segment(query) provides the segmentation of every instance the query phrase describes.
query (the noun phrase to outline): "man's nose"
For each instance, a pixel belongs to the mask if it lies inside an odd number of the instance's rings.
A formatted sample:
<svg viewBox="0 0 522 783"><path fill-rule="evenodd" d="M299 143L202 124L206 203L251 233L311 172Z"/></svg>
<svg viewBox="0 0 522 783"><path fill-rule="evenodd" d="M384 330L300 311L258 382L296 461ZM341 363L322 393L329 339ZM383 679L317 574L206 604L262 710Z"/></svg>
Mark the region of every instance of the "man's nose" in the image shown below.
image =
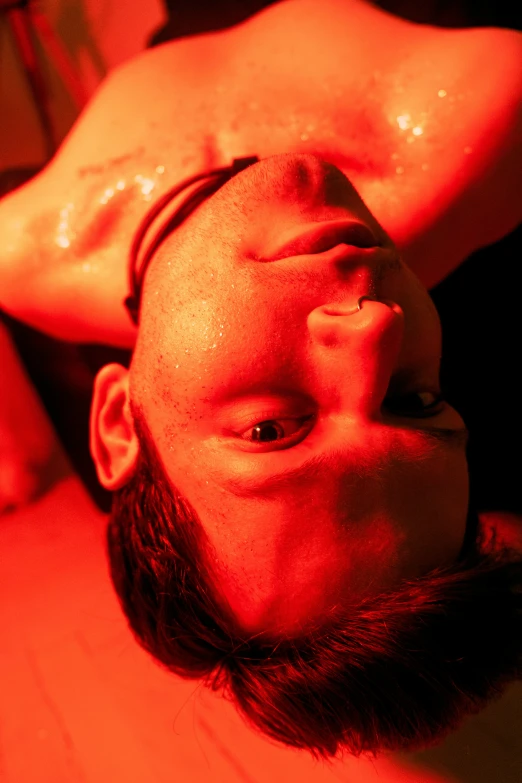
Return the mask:
<svg viewBox="0 0 522 783"><path fill-rule="evenodd" d="M332 406L354 414L373 418L378 416L393 373L397 369L404 336L404 314L399 304L386 300L372 300L364 298L357 309L357 302L344 305L324 305L313 310L308 316L307 323L313 346L314 364L319 374L318 380L330 396Z"/></svg>

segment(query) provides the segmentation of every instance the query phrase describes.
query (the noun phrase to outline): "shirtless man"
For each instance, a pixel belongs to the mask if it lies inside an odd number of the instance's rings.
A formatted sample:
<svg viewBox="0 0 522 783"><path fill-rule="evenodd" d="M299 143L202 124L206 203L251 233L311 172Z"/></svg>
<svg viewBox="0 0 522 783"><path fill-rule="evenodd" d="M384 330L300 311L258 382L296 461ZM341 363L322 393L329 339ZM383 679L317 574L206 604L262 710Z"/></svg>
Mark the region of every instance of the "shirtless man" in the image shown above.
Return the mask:
<svg viewBox="0 0 522 783"><path fill-rule="evenodd" d="M146 52L114 71L105 81L51 163L39 176L2 201L0 208L2 242L0 308L57 338L133 347L136 334L122 303L128 291L126 258L138 221L161 194L184 178L245 155L264 157L285 152L312 153L340 168L400 250L406 262L429 290L475 250L508 234L520 222L521 35L515 31L496 29L450 30L408 23L358 0L286 0L234 28L169 44Z"/></svg>
<svg viewBox="0 0 522 783"><path fill-rule="evenodd" d="M144 54L109 80L48 170L2 205L7 245L3 307L12 314L56 336L134 347L136 332L122 304L127 292L126 258L135 226L152 200L182 176L253 153L262 158L202 205L153 257L144 287L140 328L131 370L110 364L97 375L90 445L101 482L117 494L109 534L113 578L137 638L159 659L185 676L208 676L233 656L221 634L265 634L299 638L298 652L319 638L317 662L331 673L291 719L299 668L272 650L260 679L237 659L233 693L244 712L272 737L326 755L338 749L414 748L449 729L518 674L520 653L514 644L516 609L501 566L491 565L492 583L484 582L480 558L459 569L469 511L463 422L457 412L437 399L441 335L437 315L426 291L476 248L496 240L519 223L516 134L518 130L520 38L508 31L445 31L408 25L364 4L282 3L236 30ZM412 667L399 650L430 651L435 637L440 648L424 675L435 691L391 690L381 681L372 706L370 691L349 691L365 708L342 716L333 694L347 696L354 648L346 644L346 629L366 628L363 662L371 672L372 633L379 622L399 633L377 658L397 685ZM324 254L315 244L268 266L257 261L276 258L286 243L324 222L356 221L362 234ZM173 531L160 525L177 518L177 533L191 536L184 592L180 597L162 560ZM347 625L354 606L412 578L420 592L393 593L373 625ZM471 597L463 612L454 584L487 592L504 580L496 605ZM199 626L189 629L197 648L189 651L171 637L174 618L185 631L197 599ZM181 63L194 65L172 103L158 102ZM488 47L503 42L502 56L480 73L481 96L469 84ZM173 140L170 127L184 109L192 119L191 135ZM514 658L482 658L484 632ZM414 634L399 619L401 605L422 619ZM442 602L447 623L429 624L430 601ZM138 540L159 558L144 570ZM331 720L317 724L317 704L332 706ZM289 668L286 681L270 672L270 659ZM324 619L340 621L326 636L299 636L324 632ZM384 227L410 263L401 264ZM168 612L169 643L157 612ZM215 636L198 646L209 621ZM451 669L445 654L467 662ZM481 671L481 684L468 681L470 671ZM352 39L338 34L344 18ZM445 694L434 710L431 700L438 691ZM277 725L277 714L287 714L287 725ZM302 736L287 732L300 721ZM152 588L154 609L144 606ZM370 291L373 299L353 308ZM179 539L168 556L179 556Z"/></svg>

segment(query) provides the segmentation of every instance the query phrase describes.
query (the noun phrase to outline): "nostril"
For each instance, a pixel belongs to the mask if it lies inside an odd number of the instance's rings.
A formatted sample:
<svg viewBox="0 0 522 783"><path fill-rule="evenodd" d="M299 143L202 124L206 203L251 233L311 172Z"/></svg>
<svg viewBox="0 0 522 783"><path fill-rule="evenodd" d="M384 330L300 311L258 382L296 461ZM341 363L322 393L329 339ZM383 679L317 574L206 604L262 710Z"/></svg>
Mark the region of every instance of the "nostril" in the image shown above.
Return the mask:
<svg viewBox="0 0 522 783"><path fill-rule="evenodd" d="M350 309L348 308L341 308L343 309L336 308L336 309L325 307L323 309L324 314L331 316L341 316L350 315L356 313L360 308L356 306Z"/></svg>

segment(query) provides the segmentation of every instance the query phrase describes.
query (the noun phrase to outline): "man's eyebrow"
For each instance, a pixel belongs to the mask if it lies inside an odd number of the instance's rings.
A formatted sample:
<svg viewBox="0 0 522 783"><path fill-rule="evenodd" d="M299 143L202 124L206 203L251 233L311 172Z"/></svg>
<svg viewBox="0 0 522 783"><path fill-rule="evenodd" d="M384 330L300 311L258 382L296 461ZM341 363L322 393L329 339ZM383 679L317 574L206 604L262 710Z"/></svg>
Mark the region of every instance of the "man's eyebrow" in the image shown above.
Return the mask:
<svg viewBox="0 0 522 783"><path fill-rule="evenodd" d="M285 469L277 473L262 479L251 479L247 477L237 478L226 478L222 485L233 494L241 498L256 497L272 491L282 490L292 484L303 480L310 481L323 475L326 470L331 469L337 457L342 455L337 451L326 453L320 453L306 460L297 466ZM417 429L418 434L429 444L442 442L452 447L467 447L469 435L467 428L454 429L431 427L423 427Z"/></svg>

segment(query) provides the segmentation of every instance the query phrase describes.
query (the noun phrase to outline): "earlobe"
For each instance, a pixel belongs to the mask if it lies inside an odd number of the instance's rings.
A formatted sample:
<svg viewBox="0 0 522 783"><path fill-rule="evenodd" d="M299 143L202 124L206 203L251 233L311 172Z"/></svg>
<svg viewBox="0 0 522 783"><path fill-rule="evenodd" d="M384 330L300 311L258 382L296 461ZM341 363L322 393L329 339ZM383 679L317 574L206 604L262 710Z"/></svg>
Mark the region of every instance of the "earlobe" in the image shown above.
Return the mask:
<svg viewBox="0 0 522 783"><path fill-rule="evenodd" d="M119 364L111 364L102 368L96 376L90 418L90 449L100 483L107 489L113 491L125 485L135 471L139 452L139 445L135 430L129 402L129 371Z"/></svg>

